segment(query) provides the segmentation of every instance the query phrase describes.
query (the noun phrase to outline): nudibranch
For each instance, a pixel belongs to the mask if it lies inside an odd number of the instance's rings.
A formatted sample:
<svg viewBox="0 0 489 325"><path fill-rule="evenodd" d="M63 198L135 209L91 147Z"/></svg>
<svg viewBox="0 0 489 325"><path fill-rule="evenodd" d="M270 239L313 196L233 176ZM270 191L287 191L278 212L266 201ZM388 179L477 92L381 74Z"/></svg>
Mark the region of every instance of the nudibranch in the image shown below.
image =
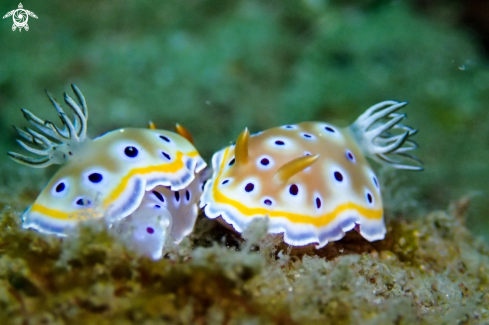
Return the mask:
<svg viewBox="0 0 489 325"><path fill-rule="evenodd" d="M40 119L26 109L22 109L25 119L38 130L15 128L23 140L16 140L23 148L42 157L34 158L11 152L7 153L14 161L33 167L45 167L55 163L63 165L55 174L33 204L22 216L24 228L32 228L44 233L64 236L82 220L105 218L110 227L122 228L133 235L136 248L156 258L161 257L161 248L168 233L178 242L192 231L197 214L202 185L201 175L206 165L193 145L190 133L178 124L176 128L177 133L153 128L124 128L109 132L92 140L87 137L87 122L88 114L86 101L79 89L72 84L78 103L65 93L64 100L73 112L73 119L68 118L58 102L47 92L48 97L55 108L63 124L63 128L59 128L51 122Z"/></svg>
<svg viewBox="0 0 489 325"><path fill-rule="evenodd" d="M400 169L421 170L422 161L408 152L417 148L417 144L409 138L418 131L399 123L406 115L395 112L408 103L391 101L384 101L371 107L348 128L341 128L322 122L307 122L273 128L250 136L247 128L240 134L235 144L223 149L212 157L213 176L205 185L200 204L208 218L221 218L228 224L232 225L236 231L241 232L256 218L269 217L269 233L276 234L283 233L284 240L288 245L299 246L314 244L319 248L331 241L340 240L348 230L356 229L366 240L373 241L383 239L386 232L383 216L383 207L379 182L366 157Z"/></svg>

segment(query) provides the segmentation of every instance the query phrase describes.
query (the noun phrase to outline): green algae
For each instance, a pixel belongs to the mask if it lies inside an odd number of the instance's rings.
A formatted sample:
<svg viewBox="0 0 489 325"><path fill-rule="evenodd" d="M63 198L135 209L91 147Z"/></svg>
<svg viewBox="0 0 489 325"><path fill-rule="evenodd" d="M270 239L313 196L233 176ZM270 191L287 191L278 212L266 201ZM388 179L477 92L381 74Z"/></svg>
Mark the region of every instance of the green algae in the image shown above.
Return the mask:
<svg viewBox="0 0 489 325"><path fill-rule="evenodd" d="M450 211L435 211L420 219L391 221L385 241L369 243L353 232L340 241L331 243L321 250L310 247L292 249L281 244L281 237L266 235L266 222L257 222L236 241L236 235L216 222L205 218L199 218L196 232L179 246L168 247L165 259L155 262L129 251L103 228L96 225L83 226L70 238L60 239L21 229L18 214L6 206L0 216L0 307L0 323L5 324L221 324L484 324L489 321L489 247L483 241L475 239L464 225L467 199L452 204ZM216 241L216 232L222 238Z"/></svg>

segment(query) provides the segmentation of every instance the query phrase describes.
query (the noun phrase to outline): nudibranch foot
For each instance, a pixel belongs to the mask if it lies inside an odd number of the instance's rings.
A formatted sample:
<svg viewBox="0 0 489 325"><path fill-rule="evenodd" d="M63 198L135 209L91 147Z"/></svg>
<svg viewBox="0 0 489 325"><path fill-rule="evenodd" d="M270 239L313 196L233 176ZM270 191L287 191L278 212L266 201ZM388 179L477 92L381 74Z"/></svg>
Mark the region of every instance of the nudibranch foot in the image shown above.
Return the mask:
<svg viewBox="0 0 489 325"><path fill-rule="evenodd" d="M149 257L155 260L162 258L163 249L172 219L171 213L166 208L154 203L152 200L145 197L137 209L129 216L114 224L111 229L126 245L130 249L134 250L138 253Z"/></svg>
<svg viewBox="0 0 489 325"><path fill-rule="evenodd" d="M418 170L423 168L406 162L422 164L418 158L410 154L418 145L410 139L417 131L400 123L406 116L396 112L407 103L388 101L371 106L351 127L339 128L323 122L305 122L273 128L250 136L247 128L240 134L236 143L215 153L212 159L213 175L204 188L200 203L207 217L222 220L241 233L256 219L269 217L268 233L283 234L284 242L294 246L316 245L320 248L329 242L339 240L349 231L355 229L367 240L371 241L383 239L386 232L384 221L380 184L365 156L382 161L395 168Z"/></svg>
<svg viewBox="0 0 489 325"><path fill-rule="evenodd" d="M192 231L198 214L197 203L202 190L201 172L185 189L178 191L171 191L168 187L158 186L147 192L137 209L129 216L113 223L111 227L117 235L121 237L128 247L143 255L156 259L161 258L164 245L170 238L176 245Z"/></svg>

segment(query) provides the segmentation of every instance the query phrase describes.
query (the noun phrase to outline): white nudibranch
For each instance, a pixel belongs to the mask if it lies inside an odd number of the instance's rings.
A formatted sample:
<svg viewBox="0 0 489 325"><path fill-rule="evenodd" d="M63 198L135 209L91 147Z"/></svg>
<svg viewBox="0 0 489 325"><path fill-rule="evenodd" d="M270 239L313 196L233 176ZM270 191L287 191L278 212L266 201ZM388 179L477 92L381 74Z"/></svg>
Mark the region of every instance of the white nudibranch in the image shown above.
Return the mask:
<svg viewBox="0 0 489 325"><path fill-rule="evenodd" d="M201 194L202 182L201 175L206 165L193 145L190 133L177 123L176 133L156 129L152 123L149 129L128 128L112 131L92 140L86 136L88 112L85 99L77 87L72 85L78 104L65 93L64 100L75 115L72 122L57 101L47 92L48 97L56 109L63 124L62 130L51 122L40 119L26 109L22 109L25 119L38 130L15 128L23 140L16 140L23 148L42 157L34 158L11 152L7 154L15 161L33 167L45 167L54 163L63 165L55 174L33 204L22 216L24 228L32 228L44 233L64 236L82 220L104 218L111 229L123 229L127 238L132 238L134 247L139 251L156 259L161 257L163 245L168 234L178 243L193 229L198 210L197 203Z"/></svg>
<svg viewBox="0 0 489 325"><path fill-rule="evenodd" d="M371 107L346 129L320 122L306 122L274 128L250 136L246 128L240 135L236 143L214 154L212 162L214 172L211 180L206 183L199 206L204 207L206 216L210 218L221 218L240 233L256 218L269 217L269 233L282 234L286 243L297 247L315 243L319 249L331 241L340 240L348 230L356 229L365 239L371 241L383 239L386 232L383 216L383 207L379 183L366 157L399 169L422 170L420 159L408 153L418 147L410 138L418 131L398 123L406 116L395 112L407 104L393 101L385 101Z"/></svg>

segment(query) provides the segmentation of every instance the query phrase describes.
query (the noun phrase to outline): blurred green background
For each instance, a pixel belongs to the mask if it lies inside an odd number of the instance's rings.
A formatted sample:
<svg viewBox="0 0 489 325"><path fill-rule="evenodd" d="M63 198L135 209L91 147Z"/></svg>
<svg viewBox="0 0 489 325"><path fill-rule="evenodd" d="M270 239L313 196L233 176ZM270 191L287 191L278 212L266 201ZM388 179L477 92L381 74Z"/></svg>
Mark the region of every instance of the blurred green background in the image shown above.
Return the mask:
<svg viewBox="0 0 489 325"><path fill-rule="evenodd" d="M394 208L410 199L416 202L415 217L427 210L445 208L450 201L467 194L473 197L468 220L469 227L477 234L489 239L489 206L486 199L489 188L489 68L487 54L489 39L489 6L482 1L282 0L98 1L50 1L31 0L23 2L24 8L34 12L39 18L29 18L30 31L12 32L12 17L0 21L0 151L14 150L21 152L14 140L16 135L11 125L26 126L19 108L25 107L40 117L58 122L55 112L42 91L47 88L61 101L64 90L71 94L70 83L75 83L85 95L89 106L89 136L93 137L120 127L146 127L150 119L160 128L172 128L176 121L191 131L204 158L209 162L212 153L233 141L246 125L254 132L282 124L311 120L322 120L345 125L351 123L369 106L383 100L409 101L406 123L421 130L415 139L421 146L417 154L425 163L425 172L399 172L387 176L393 184L399 177L401 185L384 188L384 197L394 200L387 205ZM0 194L4 197L27 190L39 191L54 169L36 170L15 164L3 153L0 159ZM3 0L0 4L0 16L17 7L19 1Z"/></svg>

